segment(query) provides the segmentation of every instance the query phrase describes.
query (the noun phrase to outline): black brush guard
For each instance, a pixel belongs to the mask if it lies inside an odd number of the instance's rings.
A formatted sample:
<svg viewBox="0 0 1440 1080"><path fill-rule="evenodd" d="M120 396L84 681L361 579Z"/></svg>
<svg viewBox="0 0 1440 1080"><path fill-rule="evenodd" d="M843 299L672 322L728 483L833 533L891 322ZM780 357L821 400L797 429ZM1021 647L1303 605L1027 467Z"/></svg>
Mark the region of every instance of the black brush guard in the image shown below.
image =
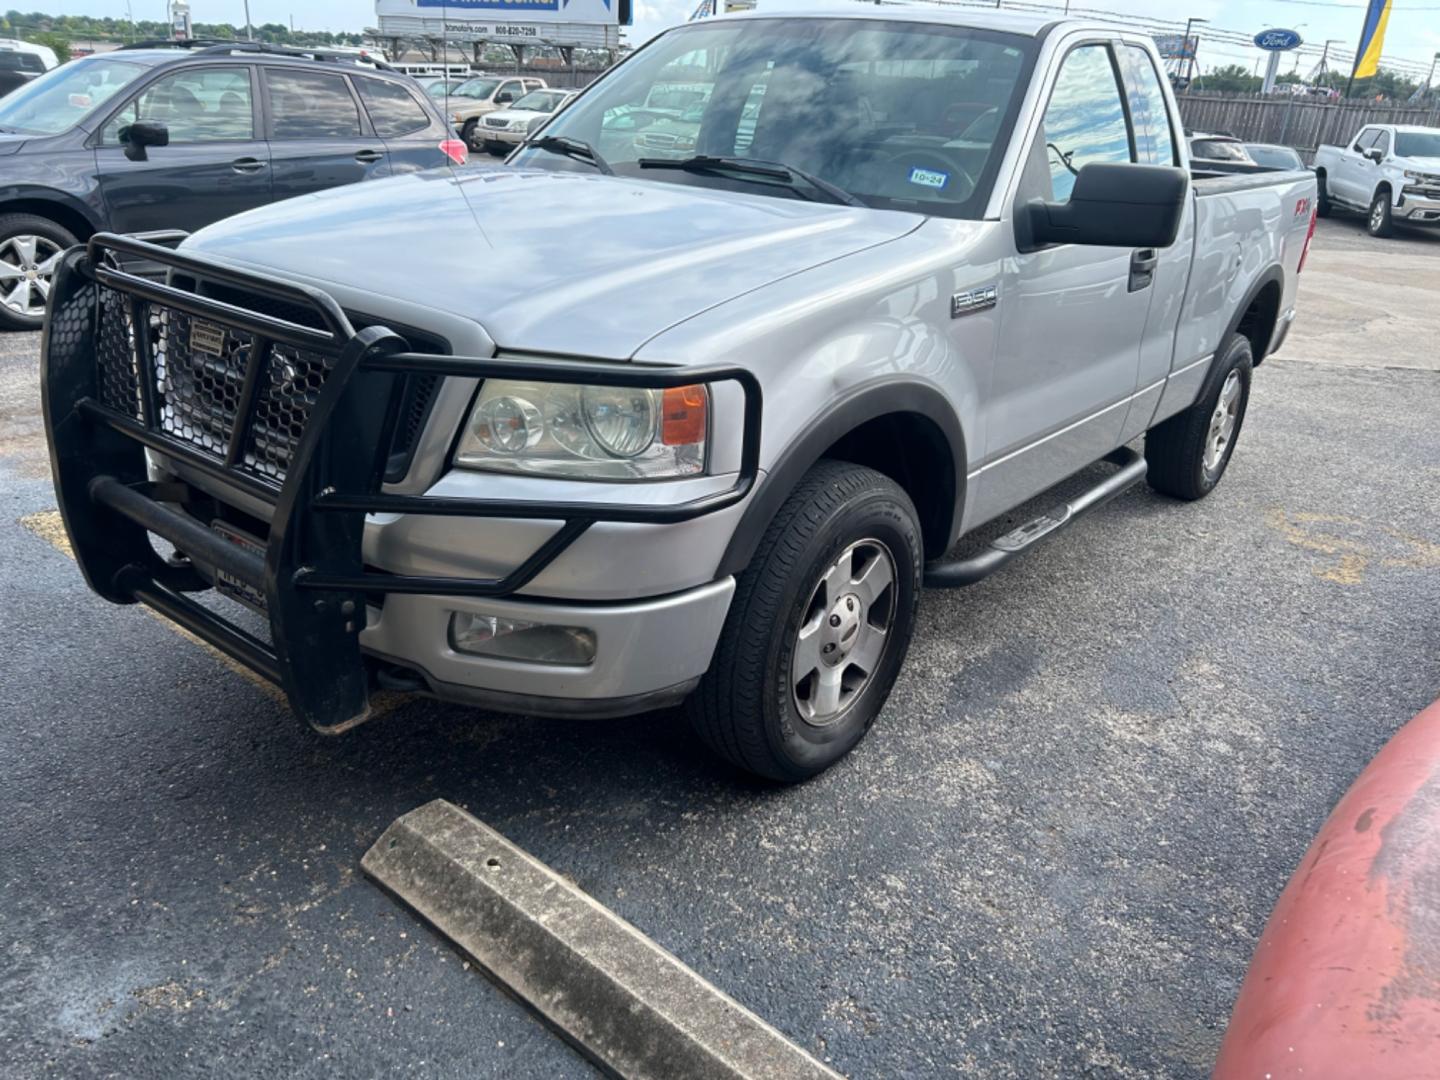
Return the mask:
<svg viewBox="0 0 1440 1080"><path fill-rule="evenodd" d="M54 280L42 350L43 405L57 498L78 564L91 588L111 602L145 604L283 689L295 713L322 733L343 731L368 717L370 681L359 643L368 599L388 593L504 598L523 588L597 521L663 524L687 521L731 506L747 497L758 475L762 391L751 373L731 366L656 368L594 362L450 357L410 352L404 338L382 326L355 331L339 305L322 290L234 269L131 237L101 234L65 254ZM480 379L495 377L661 390L694 384L733 381L745 392L741 460L735 483L725 491L667 506L409 496L384 492L383 479L400 409L399 380L425 374ZM361 547L365 516L374 513L558 520L564 524L521 564L500 580L394 575L365 569ZM156 338L193 319L201 319L247 345L232 419L216 418L202 438L175 429L176 340L157 350ZM188 486L148 480L147 448L274 508L264 558L232 542L173 505L189 499ZM267 643L186 595L210 586L186 560L164 559L152 546L151 535L265 596L271 640ZM291 442L283 474L273 468L274 431L262 441L256 413L274 409L274 371L283 356L292 369L304 358L328 371L309 396L303 426L287 415ZM121 269L126 259L147 261L203 282L236 288L313 311L319 329L260 314ZM113 365L101 371L100 348L125 352L118 390Z"/></svg>

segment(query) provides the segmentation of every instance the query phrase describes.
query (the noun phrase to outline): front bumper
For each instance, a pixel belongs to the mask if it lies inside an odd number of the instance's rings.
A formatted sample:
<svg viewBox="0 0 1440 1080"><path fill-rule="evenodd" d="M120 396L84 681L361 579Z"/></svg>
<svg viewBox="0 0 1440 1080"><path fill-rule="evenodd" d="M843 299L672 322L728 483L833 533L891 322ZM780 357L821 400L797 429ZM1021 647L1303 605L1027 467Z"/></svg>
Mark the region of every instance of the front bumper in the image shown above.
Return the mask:
<svg viewBox="0 0 1440 1080"><path fill-rule="evenodd" d="M519 129L493 129L485 127L482 120L480 132L485 142L513 146L517 146L526 139L527 131Z"/></svg>
<svg viewBox="0 0 1440 1080"><path fill-rule="evenodd" d="M415 673L437 697L541 715L619 715L676 703L707 671L735 589L733 577L679 594L621 605L569 604L402 595L388 597L383 608L371 607L369 621L359 640L367 653ZM595 635L595 660L587 665L545 664L457 652L449 638L450 622L457 611L588 629Z"/></svg>
<svg viewBox="0 0 1440 1080"><path fill-rule="evenodd" d="M648 368L624 364L455 357L411 352L403 338L382 326L355 332L337 303L318 289L233 268L126 237L102 234L65 254L54 281L42 352L42 392L57 498L79 566L93 589L115 604L143 603L283 688L294 711L316 730L336 733L368 717L375 653L424 672L433 689L454 686L522 695L618 701L675 687L705 670L732 586L722 581L686 599L697 625L677 628L672 606L656 601L624 632L624 604L607 615L605 656L583 673L507 671L446 656L435 635L442 611L507 602L599 522L659 526L689 522L742 503L758 479L761 398L755 376L735 367ZM476 379L498 377L664 389L694 383L738 383L744 398L739 468L731 485L674 504L521 500L472 491L457 497L394 494L382 489L402 411L404 379L422 377ZM365 558L366 521L378 517L548 521L553 529L521 562L494 575L379 571ZM145 257L179 275L307 310L312 326L261 313L128 273L116 263L117 256ZM269 626L268 642L186 595L214 585L204 568L218 569L230 592L263 607ZM270 530L258 554L206 526L247 505L263 505ZM146 451L209 482L201 485L151 477ZM152 535L170 543L189 560L164 560L151 544ZM663 676L651 656L675 666Z"/></svg>
<svg viewBox="0 0 1440 1080"><path fill-rule="evenodd" d="M1407 224L1420 225L1440 225L1440 198L1432 198L1411 194L1403 194L1400 203L1393 207L1392 217Z"/></svg>

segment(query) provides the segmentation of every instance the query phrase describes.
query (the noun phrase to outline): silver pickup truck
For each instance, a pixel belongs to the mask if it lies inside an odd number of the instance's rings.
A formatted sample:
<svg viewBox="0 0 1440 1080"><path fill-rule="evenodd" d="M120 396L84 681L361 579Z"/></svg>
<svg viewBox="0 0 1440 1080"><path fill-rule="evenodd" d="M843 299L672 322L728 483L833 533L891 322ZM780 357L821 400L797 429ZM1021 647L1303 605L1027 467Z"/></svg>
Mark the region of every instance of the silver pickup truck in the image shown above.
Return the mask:
<svg viewBox="0 0 1440 1080"><path fill-rule="evenodd" d="M66 255L54 286L44 348L45 406L58 498L82 572L106 600L145 603L283 687L298 716L329 733L366 719L377 686L525 713L601 717L685 703L700 737L743 769L788 782L815 774L851 750L878 716L906 657L922 588L967 585L1140 478L1170 497L1200 499L1221 480L1241 429L1254 367L1286 337L1314 217L1315 179L1305 172L1191 173L1175 106L1151 40L1113 27L946 10L852 7L842 13L714 18L665 32L599 80L500 167L436 171L299 198L213 225L172 248L143 238L100 235ZM635 115L658 85L713 83L689 135L693 153L648 157ZM961 537L1107 457L1085 493L962 558L946 559Z"/></svg>

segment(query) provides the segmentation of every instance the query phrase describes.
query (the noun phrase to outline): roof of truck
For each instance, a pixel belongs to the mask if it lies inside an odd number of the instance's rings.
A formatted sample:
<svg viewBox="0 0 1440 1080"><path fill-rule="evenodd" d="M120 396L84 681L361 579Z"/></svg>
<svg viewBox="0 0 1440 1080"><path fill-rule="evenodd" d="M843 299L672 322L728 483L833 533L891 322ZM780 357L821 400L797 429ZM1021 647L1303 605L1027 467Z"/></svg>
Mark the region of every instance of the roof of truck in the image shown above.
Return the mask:
<svg viewBox="0 0 1440 1080"><path fill-rule="evenodd" d="M810 18L883 20L947 24L1006 32L1033 37L1050 27L1066 20L1047 15L987 11L947 6L906 7L886 5L882 8L852 4L848 6L790 10L779 8L722 15L718 19ZM704 19L705 24L713 24L717 19ZM1086 25L1078 20L1067 20L1078 25Z"/></svg>

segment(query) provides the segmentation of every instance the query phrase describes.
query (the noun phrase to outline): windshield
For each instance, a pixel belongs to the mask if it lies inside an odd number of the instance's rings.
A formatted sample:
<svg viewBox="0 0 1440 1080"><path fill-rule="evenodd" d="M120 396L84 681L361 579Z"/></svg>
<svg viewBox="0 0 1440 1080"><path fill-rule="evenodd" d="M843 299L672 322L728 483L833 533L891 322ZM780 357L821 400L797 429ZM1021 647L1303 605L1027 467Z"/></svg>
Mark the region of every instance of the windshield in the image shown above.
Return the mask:
<svg viewBox="0 0 1440 1080"><path fill-rule="evenodd" d="M548 113L554 110L566 96L561 92L544 90L530 92L524 96L511 107L514 109Z"/></svg>
<svg viewBox="0 0 1440 1080"><path fill-rule="evenodd" d="M1440 131L1426 132L1396 132L1395 155L1402 157L1431 157L1440 158Z"/></svg>
<svg viewBox="0 0 1440 1080"><path fill-rule="evenodd" d="M981 215L1031 67L1032 38L966 28L865 19L760 18L680 28L660 36L587 90L546 126L546 134L582 140L597 149L618 174L669 183L706 186L792 198L804 195L794 185L723 173L642 168L641 159L681 160L698 154L782 162L851 193L870 206L974 218ZM580 171L590 168L584 161L522 148L519 163L554 170Z"/></svg>
<svg viewBox="0 0 1440 1080"><path fill-rule="evenodd" d="M479 99L488 99L494 92L500 80L496 79L472 79L463 83L457 88L452 89L451 95Z"/></svg>
<svg viewBox="0 0 1440 1080"><path fill-rule="evenodd" d="M101 58L70 62L54 69L0 98L0 128L34 134L56 134L69 129L84 116L130 83L146 70L142 65Z"/></svg>

